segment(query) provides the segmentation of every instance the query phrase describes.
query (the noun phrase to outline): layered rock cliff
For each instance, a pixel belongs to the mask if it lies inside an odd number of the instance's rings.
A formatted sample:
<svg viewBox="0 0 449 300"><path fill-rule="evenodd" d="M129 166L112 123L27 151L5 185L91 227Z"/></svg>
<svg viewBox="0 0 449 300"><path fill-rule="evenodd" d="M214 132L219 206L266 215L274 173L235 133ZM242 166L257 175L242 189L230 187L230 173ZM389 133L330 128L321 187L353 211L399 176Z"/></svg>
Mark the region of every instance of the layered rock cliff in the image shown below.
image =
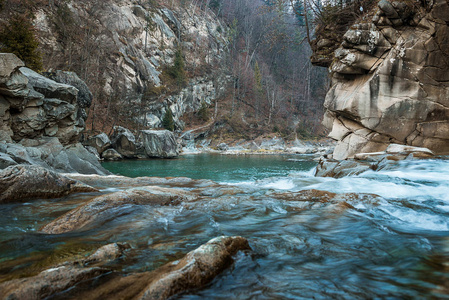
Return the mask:
<svg viewBox="0 0 449 300"><path fill-rule="evenodd" d="M0 53L0 170L12 165L25 164L40 165L47 168L64 172L71 172L103 174L108 173L99 164L95 156L88 152L79 142L81 133L84 129L86 116L86 109L90 104L92 97L85 83L79 79L75 73L58 71L50 75L59 82L47 78L25 67L23 62L12 53Z"/></svg>
<svg viewBox="0 0 449 300"><path fill-rule="evenodd" d="M341 160L353 156L357 153L383 151L392 143L416 146L429 148L438 154L449 154L449 3L444 0L439 0L424 2L413 2L381 0L373 11L369 12L361 22L353 25L344 35L342 44L335 52L334 59L330 67L332 74L332 84L325 101L326 113L324 123L331 131L329 136L338 141L333 154L334 159Z"/></svg>
<svg viewBox="0 0 449 300"><path fill-rule="evenodd" d="M114 104L119 115L128 121L139 123L145 127L160 127L162 119L168 107L173 112L176 128L183 128L183 123L179 120L185 113L198 110L203 102L210 104L219 94L225 81L222 72L213 72L223 64L227 46L226 29L211 11L188 4L181 4L176 1L167 2L119 0L96 1L72 1L58 1L53 5L44 6L35 13L36 17L34 23L38 31L44 54L44 66L48 68L63 69L72 68L88 83L95 96L92 112L100 119L107 114L112 118ZM182 52L186 81L179 85L178 79L170 77L170 69L173 65L178 51ZM121 125L114 120L111 125Z"/></svg>

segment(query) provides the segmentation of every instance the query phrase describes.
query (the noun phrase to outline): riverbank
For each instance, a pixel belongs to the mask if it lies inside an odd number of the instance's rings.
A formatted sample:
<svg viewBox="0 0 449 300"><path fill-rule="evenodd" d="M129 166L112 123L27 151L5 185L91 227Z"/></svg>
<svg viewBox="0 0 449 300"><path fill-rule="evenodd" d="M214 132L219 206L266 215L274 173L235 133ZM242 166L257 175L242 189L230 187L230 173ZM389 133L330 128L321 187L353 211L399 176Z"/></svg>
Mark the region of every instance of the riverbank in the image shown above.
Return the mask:
<svg viewBox="0 0 449 300"><path fill-rule="evenodd" d="M335 146L335 142L331 139L309 140L302 140L286 141L283 139L275 136L273 137L261 137L252 141L242 140L234 140L226 143L212 140L206 140L194 143L179 143L183 146L180 155L210 153L218 153L228 155L253 155L286 154L310 154L316 157L331 154Z"/></svg>

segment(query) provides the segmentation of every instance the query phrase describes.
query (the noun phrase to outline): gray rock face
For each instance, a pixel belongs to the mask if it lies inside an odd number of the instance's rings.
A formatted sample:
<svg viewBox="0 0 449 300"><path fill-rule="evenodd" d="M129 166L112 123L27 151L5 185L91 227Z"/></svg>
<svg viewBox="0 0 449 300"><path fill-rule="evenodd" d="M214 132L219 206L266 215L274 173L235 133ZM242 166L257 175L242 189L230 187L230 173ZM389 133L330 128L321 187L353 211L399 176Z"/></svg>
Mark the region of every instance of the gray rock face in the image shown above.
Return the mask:
<svg viewBox="0 0 449 300"><path fill-rule="evenodd" d="M341 46L335 53L335 62L330 66L333 73L332 86L326 97L325 106L327 110L324 123L331 131L330 136L338 142L333 154L334 159L341 160L353 156L357 153L384 151L390 143L394 143L428 148L438 154L449 154L449 87L447 83L449 76L447 70L449 66L449 44L448 40L449 28L439 12L449 11L449 4L443 0L437 0L423 7L408 7L406 3L383 0L378 3L378 10L371 23L355 24L344 36L344 41Z"/></svg>
<svg viewBox="0 0 449 300"><path fill-rule="evenodd" d="M127 158L132 158L136 157L137 153L137 148L136 141L135 137L130 130L120 126L114 127L114 132L111 138L112 140L112 145L115 150L123 156Z"/></svg>
<svg viewBox="0 0 449 300"><path fill-rule="evenodd" d="M45 76L55 81L56 82L66 84L74 87L78 90L77 99L78 106L81 108L86 108L90 107L92 102L93 96L85 82L80 79L77 74L73 72L57 70L56 72L49 72L45 73Z"/></svg>
<svg viewBox="0 0 449 300"><path fill-rule="evenodd" d="M209 104L220 96L227 83L225 76L214 80L215 75L207 73L192 79L179 93L167 95L157 92L150 96L149 90L163 86L161 71L163 67L172 65L178 45L183 44L186 67L195 66L202 64L216 68L220 67L227 53L228 41L226 30L215 15L207 10L198 13L194 6L172 5L168 2L161 2L161 9L147 1L134 1L130 0L93 2L82 3L71 0L67 2L74 17L82 26L89 22L94 22L99 29L92 32L92 40L98 41L95 48L100 50L101 59L98 63L101 73L100 90L107 96L112 96L115 92L126 96L126 103L139 103L144 97L146 102L145 110L134 111L136 121L141 122L144 126L161 127L164 110L169 107L172 109L177 127L182 129L181 115L200 109L202 100ZM52 54L57 62L64 62L63 53L58 49L63 49L64 45L54 37L59 34L47 23L53 16L44 8L38 12L39 16L35 21L36 28L41 29L41 42L43 48L53 49ZM82 89L75 81L65 79L66 75L55 72L48 75L55 81L75 86L81 93ZM80 99L90 98L78 95L81 108L86 101ZM96 54L92 60L98 60ZM44 38L49 36L54 38Z"/></svg>
<svg viewBox="0 0 449 300"><path fill-rule="evenodd" d="M146 155L149 157L166 158L173 158L179 156L178 145L176 139L173 133L167 130L141 130L140 140L144 147Z"/></svg>
<svg viewBox="0 0 449 300"><path fill-rule="evenodd" d="M1 171L0 172L0 203L4 203L16 201L21 201L36 198L58 198L72 193L87 192L94 192L98 190L75 180L71 179L39 166L15 165L17 166L11 166Z"/></svg>
<svg viewBox="0 0 449 300"><path fill-rule="evenodd" d="M86 115L83 108L79 104L78 96L79 90L73 86L56 82L41 75L23 66L23 62L12 54L0 54L0 64L4 66L0 80L0 134L5 142L18 141L28 138L32 139L43 137L57 137L64 146L78 142L81 133L84 129ZM81 82L78 77L77 85L82 86ZM84 100L83 105L87 104Z"/></svg>
<svg viewBox="0 0 449 300"><path fill-rule="evenodd" d="M3 161L4 166L19 164L38 165L54 171L68 173L72 172L86 174L98 174L105 175L110 173L100 165L96 156L88 151L79 143L66 146L63 146L57 138L52 138L43 138L31 140L27 139L22 140L21 144L0 142L0 161Z"/></svg>

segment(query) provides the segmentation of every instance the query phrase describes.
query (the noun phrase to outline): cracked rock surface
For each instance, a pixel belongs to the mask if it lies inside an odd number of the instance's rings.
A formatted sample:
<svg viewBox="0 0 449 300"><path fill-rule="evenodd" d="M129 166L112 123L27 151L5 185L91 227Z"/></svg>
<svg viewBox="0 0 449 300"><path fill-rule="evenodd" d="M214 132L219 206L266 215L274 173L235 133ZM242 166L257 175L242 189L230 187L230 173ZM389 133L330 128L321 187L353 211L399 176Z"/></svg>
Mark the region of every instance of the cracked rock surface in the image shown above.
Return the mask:
<svg viewBox="0 0 449 300"><path fill-rule="evenodd" d="M449 154L449 25L449 4L444 0L437 0L424 6L412 7L403 2L381 0L374 15L367 23L353 25L344 35L342 44L335 52L335 58L330 68L332 74L332 85L326 97L325 105L326 111L324 123L331 131L330 136L338 142L333 154L333 159L340 160L353 157L358 153L383 151L392 143L428 148L438 154Z"/></svg>

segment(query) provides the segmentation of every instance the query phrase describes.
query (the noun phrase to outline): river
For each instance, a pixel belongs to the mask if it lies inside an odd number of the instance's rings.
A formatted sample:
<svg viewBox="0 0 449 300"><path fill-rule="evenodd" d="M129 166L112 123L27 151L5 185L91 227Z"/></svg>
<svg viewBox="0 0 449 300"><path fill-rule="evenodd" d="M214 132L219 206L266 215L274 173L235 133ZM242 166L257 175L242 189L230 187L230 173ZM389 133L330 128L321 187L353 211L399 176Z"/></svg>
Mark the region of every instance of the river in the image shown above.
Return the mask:
<svg viewBox="0 0 449 300"><path fill-rule="evenodd" d="M371 172L339 179L313 177L313 169L316 164L309 156L249 156L194 155L172 160L142 160L105 163L105 167L116 173L129 176L181 176L214 180L223 186L235 189L234 193L212 195L209 201L170 207L150 207L143 209L129 209L127 214L87 232L63 234L54 236L38 233L39 228L93 195L78 195L62 198L57 201L43 200L27 203L0 206L0 281L20 270L38 268L40 261L73 254L80 249L94 248L109 242L128 242L135 250L133 255L116 267L125 272L137 272L151 270L167 262L175 260L214 237L222 235L247 237L253 250L251 255L238 254L235 265L213 281L206 289L178 297L182 299L295 299L448 298L449 272L449 160L439 159L398 162L396 167L387 171ZM341 194L329 200L295 198L295 192L313 189Z"/></svg>

